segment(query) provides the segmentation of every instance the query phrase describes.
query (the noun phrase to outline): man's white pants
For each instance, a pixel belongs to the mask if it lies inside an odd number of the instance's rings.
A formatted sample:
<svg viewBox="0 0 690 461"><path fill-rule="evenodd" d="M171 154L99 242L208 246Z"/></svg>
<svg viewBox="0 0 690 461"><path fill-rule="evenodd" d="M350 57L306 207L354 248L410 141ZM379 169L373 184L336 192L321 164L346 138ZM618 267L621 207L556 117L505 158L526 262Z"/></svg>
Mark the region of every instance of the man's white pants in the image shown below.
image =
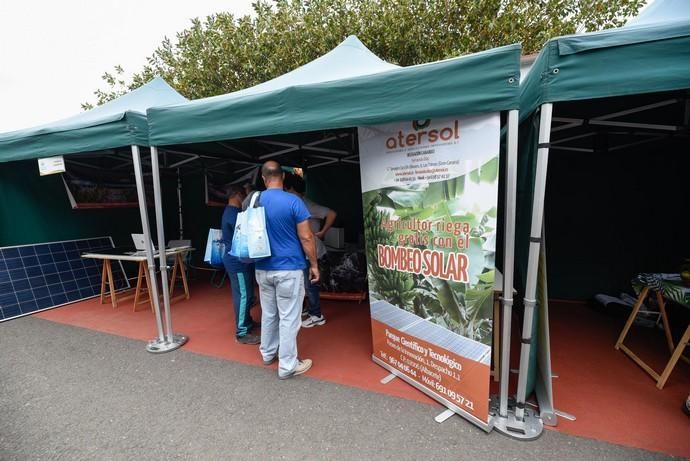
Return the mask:
<svg viewBox="0 0 690 461"><path fill-rule="evenodd" d="M270 271L256 270L256 277L259 287L262 312L261 327L261 340L260 351L264 361L270 360L278 354L279 364L278 376L286 376L294 371L298 363L296 338L301 325L301 314L304 295L304 275L303 270Z"/></svg>

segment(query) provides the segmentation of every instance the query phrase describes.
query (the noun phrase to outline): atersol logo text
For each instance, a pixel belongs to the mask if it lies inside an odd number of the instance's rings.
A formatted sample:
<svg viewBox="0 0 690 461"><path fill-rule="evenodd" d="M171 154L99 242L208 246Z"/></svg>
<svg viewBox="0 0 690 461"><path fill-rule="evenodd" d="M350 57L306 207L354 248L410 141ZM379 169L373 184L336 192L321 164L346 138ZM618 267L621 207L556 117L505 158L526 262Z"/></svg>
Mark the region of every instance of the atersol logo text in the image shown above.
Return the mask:
<svg viewBox="0 0 690 461"><path fill-rule="evenodd" d="M459 130L459 121L455 119L452 126L448 126L438 129L425 130L424 128L430 125L429 119L423 123L415 120L412 125L416 132L405 133L401 129L396 136L392 136L386 139L386 146L389 150L406 147L412 147L427 143L431 144L440 141L449 141L455 139L459 139L460 135Z"/></svg>

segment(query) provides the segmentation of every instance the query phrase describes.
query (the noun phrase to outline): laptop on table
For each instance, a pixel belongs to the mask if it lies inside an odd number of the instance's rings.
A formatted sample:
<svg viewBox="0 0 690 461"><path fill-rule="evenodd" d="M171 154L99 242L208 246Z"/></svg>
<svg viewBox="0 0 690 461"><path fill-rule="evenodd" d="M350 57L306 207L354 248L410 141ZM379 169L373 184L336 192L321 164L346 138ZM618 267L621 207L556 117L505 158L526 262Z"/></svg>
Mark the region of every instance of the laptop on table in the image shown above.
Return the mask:
<svg viewBox="0 0 690 461"><path fill-rule="evenodd" d="M136 251L130 254L135 256L146 255L146 251L145 240L144 234L131 234L134 244ZM154 254L158 252L154 244L153 246Z"/></svg>

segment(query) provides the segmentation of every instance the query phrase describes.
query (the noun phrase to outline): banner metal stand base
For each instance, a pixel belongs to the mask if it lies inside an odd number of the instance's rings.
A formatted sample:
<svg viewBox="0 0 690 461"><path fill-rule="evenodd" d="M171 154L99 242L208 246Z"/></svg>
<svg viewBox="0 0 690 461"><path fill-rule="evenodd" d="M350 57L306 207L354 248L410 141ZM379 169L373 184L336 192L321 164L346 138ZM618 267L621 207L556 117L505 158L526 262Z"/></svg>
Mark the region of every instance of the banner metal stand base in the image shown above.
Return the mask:
<svg viewBox="0 0 690 461"><path fill-rule="evenodd" d="M180 334L175 334L173 338L172 342L164 341L160 341L158 338L150 341L146 346L146 350L151 353L163 353L173 351L177 349L183 345L188 341L188 336Z"/></svg>
<svg viewBox="0 0 690 461"><path fill-rule="evenodd" d="M380 383L383 384L387 384L394 380L397 376L394 374L389 374L380 380Z"/></svg>
<svg viewBox="0 0 690 461"><path fill-rule="evenodd" d="M538 438L542 435L544 428L543 422L535 412L529 408L525 408L524 413L524 417L522 421L516 419L514 408L514 401L509 405L507 417L503 417L499 415L499 403L498 396L493 396L490 405L490 414L492 414L492 420L494 429L506 436L520 440L527 441L534 440Z"/></svg>
<svg viewBox="0 0 690 461"><path fill-rule="evenodd" d="M446 409L441 413L434 418L434 420L438 423L442 423L444 422L456 414L456 412L452 410L448 409Z"/></svg>

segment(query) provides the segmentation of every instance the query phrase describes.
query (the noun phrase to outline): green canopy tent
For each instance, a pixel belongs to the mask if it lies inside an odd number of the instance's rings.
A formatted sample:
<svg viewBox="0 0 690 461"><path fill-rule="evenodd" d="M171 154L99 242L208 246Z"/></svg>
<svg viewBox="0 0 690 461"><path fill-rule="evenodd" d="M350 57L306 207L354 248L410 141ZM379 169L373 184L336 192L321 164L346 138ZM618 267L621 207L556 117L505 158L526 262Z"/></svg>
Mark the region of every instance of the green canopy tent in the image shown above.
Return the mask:
<svg viewBox="0 0 690 461"><path fill-rule="evenodd" d="M504 293L513 293L513 237L514 233L517 132L520 46L513 45L443 61L401 68L383 62L372 54L354 37L349 37L331 52L299 69L264 84L242 91L166 107L155 107L148 110L149 138L154 150L160 147L171 153L182 149L200 156L218 156L239 169L252 167L269 158L279 158L284 163L313 168L326 164L358 163L352 127L391 122L478 113L507 112L507 141L505 174L504 231ZM501 387L498 414L487 430L494 426L505 431L509 419L508 398L510 322L505 322L502 336ZM324 143L349 137L352 141L352 148L336 147ZM539 434L541 428L525 430L525 422L514 422L522 427L516 430L531 438ZM512 299L507 295L503 301L503 318L511 318ZM274 150L258 150L262 146L270 145Z"/></svg>
<svg viewBox="0 0 690 461"><path fill-rule="evenodd" d="M515 45L443 61L402 68L379 61L374 65L348 67L340 64L334 73L331 63L356 62L368 54L368 61L372 61L370 52L354 37L350 37L328 54L302 67L306 71L287 74L271 85L262 84L251 89L167 107L155 107L148 110L150 144L158 146L175 145L342 128L424 117L438 117L451 114L501 111L516 105L519 71L519 46ZM341 69L356 69L357 72L342 73Z"/></svg>
<svg viewBox="0 0 690 461"><path fill-rule="evenodd" d="M545 424L556 424L551 380L543 225L547 166L550 151L562 156L568 152L570 163L562 165L563 175L575 177L575 159L588 162L587 170L593 170L593 162L609 158L611 153L618 151L628 152L640 145L676 139L687 130L690 107L686 90L690 87L690 2L658 0L623 27L605 31L560 37L550 40L539 54L521 88L520 116L521 122L518 198L517 267L519 286L524 286L524 324L517 397L518 405L524 405L526 394L535 389ZM580 195L584 197L594 185L581 183ZM539 346L531 347L530 342L538 332ZM575 281L563 271L558 271L571 285ZM595 205L602 197L591 197ZM534 315L535 302L540 315Z"/></svg>
<svg viewBox="0 0 690 461"><path fill-rule="evenodd" d="M82 153L99 152L112 165L122 166L124 151L130 150L135 174L142 225L146 241L146 250L150 275L155 281L155 264L148 219L139 146L149 146L146 109L154 105L182 103L187 100L159 77L135 90L96 108L56 122L22 130L0 134L0 163L60 155L78 159ZM158 337L146 347L151 352L162 352L176 348L183 343L183 338L175 338L172 331L168 302L166 305L166 334L163 329L156 283L152 287ZM159 242L164 242L159 170L156 153L152 152L152 169ZM165 254L161 251L161 273L165 275ZM163 282L163 298L167 299L167 283Z"/></svg>

